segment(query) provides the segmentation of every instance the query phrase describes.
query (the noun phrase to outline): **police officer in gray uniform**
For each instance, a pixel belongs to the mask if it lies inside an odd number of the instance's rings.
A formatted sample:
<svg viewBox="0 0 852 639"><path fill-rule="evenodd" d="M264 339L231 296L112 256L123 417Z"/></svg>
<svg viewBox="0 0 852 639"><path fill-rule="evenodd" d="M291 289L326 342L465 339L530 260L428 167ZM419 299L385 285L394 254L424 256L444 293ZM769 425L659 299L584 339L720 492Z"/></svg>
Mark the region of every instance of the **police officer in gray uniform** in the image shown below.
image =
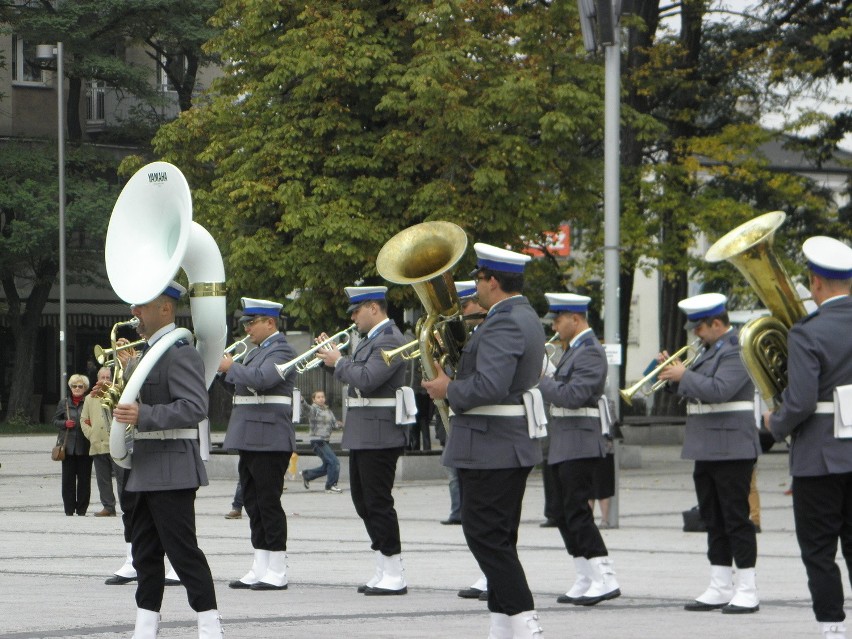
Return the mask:
<svg viewBox="0 0 852 639"><path fill-rule="evenodd" d="M404 385L406 374L406 362L399 357L388 367L380 352L402 346L406 341L392 320L387 317L386 286L372 287L349 287L345 289L350 304L347 310L359 333L367 335L357 345L351 357L343 357L336 345L318 352L326 367L331 367L335 378L348 385L347 410L345 418L342 446L349 449L350 485L353 503L367 530L375 556L375 574L357 590L367 595L400 595L408 593L402 565L399 526L392 493L397 461L405 446L405 432L396 422L396 391ZM323 333L317 341L328 339Z"/></svg>
<svg viewBox="0 0 852 639"><path fill-rule="evenodd" d="M606 454L606 445L602 431L598 402L604 391L608 369L605 351L586 321L590 297L567 293L546 293L552 326L562 342L568 344L552 375L543 377L539 383L539 388L545 401L551 404L549 427L550 447L547 463L554 468L555 487L555 519L568 551L574 559L576 579L569 591L556 599L560 603L591 605L620 596L620 591L606 546L596 525L589 501L592 496L595 475Z"/></svg>
<svg viewBox="0 0 852 639"><path fill-rule="evenodd" d="M839 439L834 432L835 411L834 394L837 389L839 404L847 414L852 414L852 341L848 338L852 327L852 299L849 294L852 283L852 248L833 238L818 236L804 241L803 251L807 261L811 294L819 308L792 326L788 334L788 384L782 394L781 406L773 413L764 413L765 423L778 441L791 437L789 462L793 483L793 504L796 533L807 575L814 613L825 639L845 639L846 635L842 577L835 560L838 539L848 567L852 566L852 439L842 433Z"/></svg>
<svg viewBox="0 0 852 639"><path fill-rule="evenodd" d="M527 478L533 466L543 461L538 440L531 439L522 396L538 383L545 355L545 335L539 318L523 294L523 272L528 256L478 242L474 246L478 260L474 274L480 306L489 310L487 316L465 345L453 381L441 370L434 380L422 382L433 399L446 399L454 413L442 463L458 470L461 492L461 521L466 540L488 582L488 605L491 616L491 637L543 637L525 574L517 553L517 538Z"/></svg>
<svg viewBox="0 0 852 639"><path fill-rule="evenodd" d="M223 447L239 453L238 471L246 511L249 517L254 558L250 570L242 577L229 583L230 588L260 590L283 590L288 588L286 569L287 519L281 504L285 475L295 444L295 435L292 419L292 399L295 370L291 370L283 379L275 367L294 358L296 354L278 328L281 304L269 301L244 297L241 301L243 312L240 322L254 345L241 362L234 362L230 354L223 356L218 372L224 373L224 384L236 395Z"/></svg>
<svg viewBox="0 0 852 639"><path fill-rule="evenodd" d="M752 613L760 609L755 580L755 568L757 552L755 528L749 519L748 497L753 468L761 451L754 416L754 387L741 360L737 333L730 324L726 308L727 297L716 292L688 298L679 302L679 308L687 315L687 325L701 341L705 349L688 368L679 360L662 370L658 378L669 382L668 389L689 400L682 458L695 460L693 476L701 515L707 527L708 555L711 566L710 586L696 600L685 605L688 611L707 611L720 609L727 614ZM732 561L737 565L736 588L733 583ZM657 358L661 362L669 357L664 351Z"/></svg>
<svg viewBox="0 0 852 639"><path fill-rule="evenodd" d="M124 490L137 493L131 519L131 539L134 564L138 577L135 639L156 638L164 589L164 553L168 558L186 589L190 605L198 614L199 638L221 637L221 628L212 576L205 555L197 545L194 502L198 486L209 484L201 457L198 438L198 424L207 417L208 394L204 378L204 365L200 354L184 340L179 340L165 351L153 366L141 388L139 401L115 406L113 418L121 424L135 424L132 470ZM148 348L175 329L175 307L185 289L173 281L161 295L146 303L132 306L132 314L139 319L138 332L148 338Z"/></svg>

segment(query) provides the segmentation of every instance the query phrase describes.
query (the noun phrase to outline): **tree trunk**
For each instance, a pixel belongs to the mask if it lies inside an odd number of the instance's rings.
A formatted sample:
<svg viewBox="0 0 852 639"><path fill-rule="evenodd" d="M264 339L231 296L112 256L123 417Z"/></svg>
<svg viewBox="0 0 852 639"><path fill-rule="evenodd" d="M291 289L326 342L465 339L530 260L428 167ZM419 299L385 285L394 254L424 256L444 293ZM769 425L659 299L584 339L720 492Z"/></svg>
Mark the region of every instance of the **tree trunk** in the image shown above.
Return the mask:
<svg viewBox="0 0 852 639"><path fill-rule="evenodd" d="M69 78L69 87L66 105L66 118L68 133L68 141L80 142L82 138L82 131L80 107L80 103L82 92L82 80L79 78Z"/></svg>

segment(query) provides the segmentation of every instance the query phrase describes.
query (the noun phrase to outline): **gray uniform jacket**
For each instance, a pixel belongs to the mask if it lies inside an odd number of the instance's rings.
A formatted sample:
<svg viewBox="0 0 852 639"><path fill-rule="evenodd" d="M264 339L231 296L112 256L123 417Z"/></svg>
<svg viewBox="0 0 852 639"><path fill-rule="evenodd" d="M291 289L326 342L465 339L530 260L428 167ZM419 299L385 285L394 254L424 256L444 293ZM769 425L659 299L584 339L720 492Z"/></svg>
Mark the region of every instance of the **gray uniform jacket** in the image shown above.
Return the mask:
<svg viewBox="0 0 852 639"><path fill-rule="evenodd" d="M351 358L342 357L334 369L334 377L349 386L348 397L377 398L395 398L396 390L404 386L406 377L406 362L399 357L390 366L386 365L381 355L382 350L395 348L403 345L405 340L393 321L390 321L373 336L360 341ZM402 447L406 444L403 428L396 426L395 407L351 407L347 410L341 447L349 449L385 449Z"/></svg>
<svg viewBox="0 0 852 639"><path fill-rule="evenodd" d="M715 404L739 401L754 402L754 388L740 356L740 349L737 332L731 329L702 354L684 374L679 384L668 385L679 395L690 399L690 403ZM687 415L682 458L705 461L756 459L761 452L753 408L748 410Z"/></svg>
<svg viewBox="0 0 852 639"><path fill-rule="evenodd" d="M204 365L200 354L184 340L180 340L164 353L150 371L140 391L140 402L137 428L141 432L175 429L197 429L199 422L206 418L208 409L208 394L204 378ZM206 470L200 456L198 439L174 439L170 440L138 440L133 443L132 466L126 490L135 492L189 489L208 484Z"/></svg>
<svg viewBox="0 0 852 639"><path fill-rule="evenodd" d="M814 313L793 325L788 334L788 384L782 395L782 406L772 415L769 426L777 441L791 435L790 460L790 472L792 476L815 476L852 472L852 440L834 438L832 414L814 414L816 402L832 402L834 388L852 383L852 297L846 296L821 305Z"/></svg>
<svg viewBox="0 0 852 639"><path fill-rule="evenodd" d="M259 404L235 404L232 410L223 447L232 450L261 451L293 451L295 447L295 433L292 421L293 404L273 403ZM296 358L296 353L282 333L276 333L248 353L243 361L232 364L224 378L225 385L238 397L287 396L292 400L295 370L291 371L283 380L274 366Z"/></svg>
<svg viewBox="0 0 852 639"><path fill-rule="evenodd" d="M495 469L530 467L542 461L540 441L530 439L526 417L466 415L460 413L479 407L501 405L521 405L523 393L537 385L542 370L545 338L541 321L525 297L515 296L502 301L494 307L463 347L455 378L449 385L447 399L454 413L442 461L443 465L454 468Z"/></svg>
<svg viewBox="0 0 852 639"><path fill-rule="evenodd" d="M604 391L608 367L604 349L596 337L590 332L581 337L574 345L563 354L552 377L545 377L540 380L539 387L544 400L557 407L572 409L588 407L597 408L597 402ZM573 459L605 457L606 447L601 431L600 418L591 416L551 417L548 424L549 440L548 464L554 464Z"/></svg>

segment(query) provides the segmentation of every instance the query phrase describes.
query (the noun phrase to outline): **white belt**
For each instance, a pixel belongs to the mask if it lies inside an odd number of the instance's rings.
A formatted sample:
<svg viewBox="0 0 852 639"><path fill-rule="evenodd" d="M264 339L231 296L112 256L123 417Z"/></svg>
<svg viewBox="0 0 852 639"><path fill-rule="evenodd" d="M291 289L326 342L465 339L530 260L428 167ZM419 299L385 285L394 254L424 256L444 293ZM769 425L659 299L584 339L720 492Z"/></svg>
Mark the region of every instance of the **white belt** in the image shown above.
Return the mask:
<svg viewBox="0 0 852 639"><path fill-rule="evenodd" d="M234 396L233 401L234 405L282 404L291 405L292 401L291 397L278 395L252 395L250 396Z"/></svg>
<svg viewBox="0 0 852 639"><path fill-rule="evenodd" d="M552 417L589 417L600 418L600 412L598 408L584 407L586 408L573 409L551 406L550 413Z"/></svg>
<svg viewBox="0 0 852 639"><path fill-rule="evenodd" d="M524 405L494 405L492 406L480 406L458 414L458 415L471 416L514 417L526 416L526 410ZM451 415L455 414L453 411L449 411Z"/></svg>
<svg viewBox="0 0 852 639"><path fill-rule="evenodd" d="M187 439L198 439L199 433L198 428L190 428L186 429L177 429L159 430L144 432L140 432L135 429L131 432L133 440L164 440Z"/></svg>
<svg viewBox="0 0 852 639"><path fill-rule="evenodd" d="M834 414L835 410L834 402L817 402L816 407L814 414Z"/></svg>
<svg viewBox="0 0 852 639"><path fill-rule="evenodd" d="M356 397L354 398L346 398L346 406L350 408L357 407L384 408L391 408L396 406L396 398L376 398Z"/></svg>
<svg viewBox="0 0 852 639"><path fill-rule="evenodd" d="M754 411L754 403L751 401L736 401L710 404L687 404L687 415L697 415L726 412Z"/></svg>

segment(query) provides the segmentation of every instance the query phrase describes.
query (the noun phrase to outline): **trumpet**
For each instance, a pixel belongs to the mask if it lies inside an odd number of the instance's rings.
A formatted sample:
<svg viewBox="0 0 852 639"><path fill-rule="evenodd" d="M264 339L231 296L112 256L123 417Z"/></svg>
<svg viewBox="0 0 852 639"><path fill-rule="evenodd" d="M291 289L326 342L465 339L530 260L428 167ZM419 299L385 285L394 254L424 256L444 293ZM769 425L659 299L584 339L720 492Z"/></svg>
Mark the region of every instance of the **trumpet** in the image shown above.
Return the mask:
<svg viewBox="0 0 852 639"><path fill-rule="evenodd" d="M117 329L121 326L137 327L140 321L138 317L134 317L129 320L115 323L110 332L111 349L101 349L102 354L105 358L112 354L113 360L113 374L111 382L105 382L97 395L101 400L101 407L111 411L120 398L124 387L124 366L120 358L114 356L117 352L145 342L143 339L130 344L119 346L117 342ZM95 348L95 355L97 359L99 346Z"/></svg>
<svg viewBox="0 0 852 639"><path fill-rule="evenodd" d="M144 338L139 340L122 345L118 345L114 348L105 349L97 344L94 348L94 356L97 362L102 366L112 366L114 363L113 359L119 351L130 349L133 349L147 342Z"/></svg>
<svg viewBox="0 0 852 639"><path fill-rule="evenodd" d="M685 345L658 365L650 372L630 387L619 390L620 396L628 405L632 405L633 397L638 393L642 396L649 396L665 386L666 380L658 380L651 385L649 389L643 390L645 386L657 377L662 370L680 360L685 367L689 367L703 352L702 340L698 338L689 344Z"/></svg>
<svg viewBox="0 0 852 639"><path fill-rule="evenodd" d="M419 340L415 339L404 345L393 349L386 349L381 351L382 358L389 367L397 356L404 360L407 361L418 359L420 355L419 344Z"/></svg>
<svg viewBox="0 0 852 639"><path fill-rule="evenodd" d="M253 348L249 346L250 335L249 337L248 335L242 339L235 342L226 348L224 350L223 355L227 355L232 353L238 349L242 349L238 353L232 356L232 360L236 362L246 355Z"/></svg>
<svg viewBox="0 0 852 639"><path fill-rule="evenodd" d="M545 342L545 349L548 359L551 359L559 346L558 343L561 339L559 333L555 333L550 339Z"/></svg>
<svg viewBox="0 0 852 639"><path fill-rule="evenodd" d="M319 351L323 349L328 349L336 345L338 349L342 350L348 347L351 341L351 331L355 330L356 324L354 324L320 342L299 356L283 364L275 365L276 370L282 378L285 378L291 371L295 369L297 373L301 374L322 364L322 360L314 355Z"/></svg>

